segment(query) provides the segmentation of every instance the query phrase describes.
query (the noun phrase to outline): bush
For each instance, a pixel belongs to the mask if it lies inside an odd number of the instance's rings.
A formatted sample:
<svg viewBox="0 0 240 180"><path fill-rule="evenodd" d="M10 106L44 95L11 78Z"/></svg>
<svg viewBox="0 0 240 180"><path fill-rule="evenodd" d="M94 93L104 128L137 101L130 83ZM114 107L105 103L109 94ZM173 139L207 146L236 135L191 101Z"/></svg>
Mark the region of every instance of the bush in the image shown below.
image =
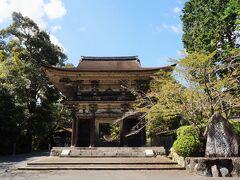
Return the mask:
<svg viewBox="0 0 240 180"><path fill-rule="evenodd" d="M198 156L202 155L203 149L203 144L200 140L198 134L199 134L198 131L191 126L183 126L177 129L177 140L174 142L173 147L177 154L184 157L193 156Z"/></svg>
<svg viewBox="0 0 240 180"><path fill-rule="evenodd" d="M240 122L236 120L231 120L230 122L232 125L235 133L239 136L240 136Z"/></svg>
<svg viewBox="0 0 240 180"><path fill-rule="evenodd" d="M193 156L199 156L200 153L202 153L198 150L202 149L202 144L199 140L194 137L189 135L184 135L186 136L182 136L175 141L173 145L173 147L177 154L184 157Z"/></svg>
<svg viewBox="0 0 240 180"><path fill-rule="evenodd" d="M178 128L177 131L177 137L185 136L189 136L187 135L192 136L193 136L197 138L198 136L198 131L197 130L192 127L194 126L182 126Z"/></svg>

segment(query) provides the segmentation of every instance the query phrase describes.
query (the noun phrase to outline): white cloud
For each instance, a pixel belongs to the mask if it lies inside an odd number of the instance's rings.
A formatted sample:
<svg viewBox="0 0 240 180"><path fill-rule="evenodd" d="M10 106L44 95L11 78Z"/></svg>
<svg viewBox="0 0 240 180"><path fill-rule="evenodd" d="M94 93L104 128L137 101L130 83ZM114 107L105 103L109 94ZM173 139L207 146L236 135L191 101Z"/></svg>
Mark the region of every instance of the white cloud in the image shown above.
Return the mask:
<svg viewBox="0 0 240 180"><path fill-rule="evenodd" d="M34 20L34 21L38 23L38 24L41 28L45 28L46 26L46 24L43 19L44 15L44 8L43 10L44 1L42 0L0 0L0 23L5 21L9 19L11 16L12 12L20 12L25 16L27 16Z"/></svg>
<svg viewBox="0 0 240 180"><path fill-rule="evenodd" d="M182 33L182 26L180 25L171 25L170 28L172 31L178 34Z"/></svg>
<svg viewBox="0 0 240 180"><path fill-rule="evenodd" d="M63 46L57 38L57 37L52 34L48 35L50 36L50 39L53 44L58 45L61 49L62 47L62 50L66 52L66 51Z"/></svg>
<svg viewBox="0 0 240 180"><path fill-rule="evenodd" d="M10 10L7 0L0 0L0 6L1 4L0 9L0 23L4 21L8 18L9 18L11 13Z"/></svg>
<svg viewBox="0 0 240 180"><path fill-rule="evenodd" d="M23 14L23 16L27 16L35 21L42 29L46 29L47 24L44 18L46 14L48 18L52 19L59 18L63 17L66 13L66 10L63 5L61 0L52 0L48 3L45 3L45 0L0 0L0 23L1 23L7 20L11 17L12 12L19 12Z"/></svg>
<svg viewBox="0 0 240 180"><path fill-rule="evenodd" d="M156 27L156 29L158 32L162 32L164 30L169 30L177 34L181 34L182 32L182 26L180 24L176 25L161 24L161 25Z"/></svg>
<svg viewBox="0 0 240 180"><path fill-rule="evenodd" d="M62 0L51 0L47 2L46 1L48 0L0 0L0 23L7 21L12 16L10 15L14 12L18 12L22 13L23 16L27 16L36 22L41 29L47 29L46 16L50 19L62 18L66 13L67 12L64 6L63 5ZM59 41L54 35L50 34L50 38L53 44L55 44L62 48L65 52L66 51L63 47L63 46ZM57 25L58 26L53 26L52 25L51 30L53 33L58 31L61 30L61 26Z"/></svg>
<svg viewBox="0 0 240 180"><path fill-rule="evenodd" d="M181 8L177 7L176 6L173 10L174 13L180 13L181 12Z"/></svg>
<svg viewBox="0 0 240 180"><path fill-rule="evenodd" d="M57 26L52 26L51 29L52 32L54 33L61 30L63 28L59 25L55 25Z"/></svg>
<svg viewBox="0 0 240 180"><path fill-rule="evenodd" d="M169 29L169 25L165 24L161 24L161 25L156 27L156 30L159 32L161 32L165 29Z"/></svg>
<svg viewBox="0 0 240 180"><path fill-rule="evenodd" d="M44 10L47 15L50 19L55 19L60 18L66 15L66 11L67 12L61 0L50 0L50 2L44 5Z"/></svg>
<svg viewBox="0 0 240 180"><path fill-rule="evenodd" d="M183 50L177 50L177 55L183 57L187 56L188 52L187 54L186 49L181 49Z"/></svg>

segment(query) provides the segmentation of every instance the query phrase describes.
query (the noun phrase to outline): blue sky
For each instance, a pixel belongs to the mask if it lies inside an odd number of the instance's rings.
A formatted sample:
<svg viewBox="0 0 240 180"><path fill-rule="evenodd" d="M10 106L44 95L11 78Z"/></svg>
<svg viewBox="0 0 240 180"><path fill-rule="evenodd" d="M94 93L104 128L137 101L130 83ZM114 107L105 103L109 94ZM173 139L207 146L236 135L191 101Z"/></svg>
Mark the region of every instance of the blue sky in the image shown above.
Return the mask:
<svg viewBox="0 0 240 180"><path fill-rule="evenodd" d="M169 58L180 58L183 47L181 40L182 32L182 26L180 18L181 10L186 0L96 0L0 0L0 28L6 27L11 21L10 15L12 11L18 11L28 16L36 21L40 27L44 29L50 33L53 42L63 47L68 57L68 62L77 65L81 56L119 56L138 55L141 60L142 65L150 67L159 66L170 65Z"/></svg>

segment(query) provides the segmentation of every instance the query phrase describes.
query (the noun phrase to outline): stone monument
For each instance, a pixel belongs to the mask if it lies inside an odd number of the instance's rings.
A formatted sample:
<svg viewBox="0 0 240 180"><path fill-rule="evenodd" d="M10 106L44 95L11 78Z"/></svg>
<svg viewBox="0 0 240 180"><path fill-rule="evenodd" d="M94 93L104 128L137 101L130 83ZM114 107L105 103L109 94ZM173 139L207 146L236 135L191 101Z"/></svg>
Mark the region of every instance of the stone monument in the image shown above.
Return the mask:
<svg viewBox="0 0 240 180"><path fill-rule="evenodd" d="M220 113L215 113L210 119L206 128L205 134L207 137L206 147L205 156L208 157L227 157L238 156L239 148L239 141L237 136L233 130L233 129L232 125L228 122L228 120L223 117Z"/></svg>

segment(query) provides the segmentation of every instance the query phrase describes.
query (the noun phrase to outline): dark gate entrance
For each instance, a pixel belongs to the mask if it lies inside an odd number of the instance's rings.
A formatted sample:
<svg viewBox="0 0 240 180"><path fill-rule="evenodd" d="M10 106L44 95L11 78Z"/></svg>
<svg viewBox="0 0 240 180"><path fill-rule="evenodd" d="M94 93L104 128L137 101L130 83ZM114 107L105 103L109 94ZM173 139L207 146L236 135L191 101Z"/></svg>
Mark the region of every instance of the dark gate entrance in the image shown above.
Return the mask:
<svg viewBox="0 0 240 180"><path fill-rule="evenodd" d="M77 146L80 147L89 147L90 145L90 120L88 119L81 119L79 120L78 135L78 139Z"/></svg>
<svg viewBox="0 0 240 180"><path fill-rule="evenodd" d="M140 121L136 118L128 118L123 120L123 133L125 137L124 136L124 141L123 146L134 147L140 147L145 145L146 141L146 129L144 128L140 131L136 133L126 137L125 135L130 134L132 132L134 132L132 128Z"/></svg>

